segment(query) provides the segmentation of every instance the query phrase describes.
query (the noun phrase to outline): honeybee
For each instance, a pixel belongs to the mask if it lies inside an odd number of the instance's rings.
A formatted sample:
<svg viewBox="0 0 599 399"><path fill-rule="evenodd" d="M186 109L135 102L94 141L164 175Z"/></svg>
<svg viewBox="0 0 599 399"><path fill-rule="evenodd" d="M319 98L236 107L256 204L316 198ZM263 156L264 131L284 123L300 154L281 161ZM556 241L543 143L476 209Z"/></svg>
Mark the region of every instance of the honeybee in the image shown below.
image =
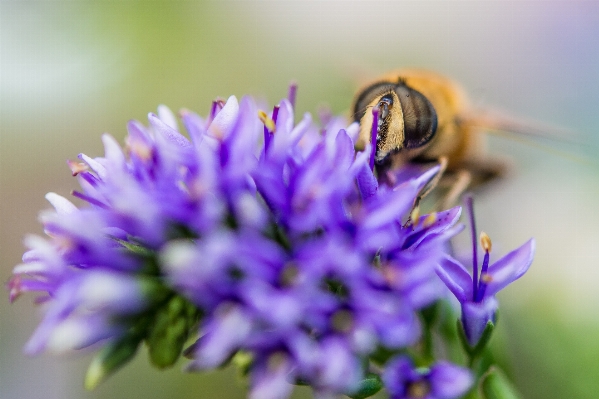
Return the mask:
<svg viewBox="0 0 599 399"><path fill-rule="evenodd" d="M451 80L435 73L421 70L401 70L386 75L368 84L357 92L351 108L353 119L361 125L357 146L359 150L371 141L373 121L372 108L378 108L378 116L376 136L375 165L380 178L392 177L389 171L406 164L434 162L441 164L441 170L422 191L414 206L443 180L448 189L438 205L444 207L451 206L466 189L483 184L503 174L506 169L506 163L504 159L490 157L487 153L481 129L502 129L502 121L481 113L474 112L463 89Z"/></svg>

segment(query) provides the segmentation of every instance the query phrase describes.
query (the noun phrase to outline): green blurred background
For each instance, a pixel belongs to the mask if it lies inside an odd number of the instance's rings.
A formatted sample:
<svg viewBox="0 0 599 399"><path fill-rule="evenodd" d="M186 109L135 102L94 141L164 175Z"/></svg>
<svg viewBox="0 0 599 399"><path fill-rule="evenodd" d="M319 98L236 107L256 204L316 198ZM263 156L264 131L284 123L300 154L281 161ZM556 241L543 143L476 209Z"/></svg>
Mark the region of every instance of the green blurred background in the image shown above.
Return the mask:
<svg viewBox="0 0 599 399"><path fill-rule="evenodd" d="M43 195L50 190L66 196L76 184L64 162L82 152L95 156L102 155L100 133L109 132L122 142L127 119L143 119L162 102L175 110L185 107L207 114L211 100L218 96L253 94L274 103L285 95L290 79L299 82L298 111L314 112L325 103L337 113L346 113L358 82L397 67L425 67L451 76L463 84L477 105L494 107L514 115L577 132L576 140L586 143L581 150L559 142L553 147L584 158L580 162L510 140L490 137L491 152L510 156L515 166L513 175L477 197L478 225L493 238L495 253L510 250L532 236L537 238L537 257L528 275L501 293L502 318L496 343L508 343L501 354L511 365L510 372L525 398L595 398L599 396L599 215L599 170L594 149L599 145L599 2L549 1L288 2L146 2L112 1L0 2L0 273L5 282L23 253L22 238L26 233L42 233L35 215L48 206ZM0 300L0 398L244 398L244 387L231 370L202 374L182 374L179 365L165 373L150 368L143 350L136 360L94 391L86 392L81 386L90 355L26 358L20 351L40 319L29 295L9 306L7 299ZM309 397L309 390L298 389L294 397Z"/></svg>

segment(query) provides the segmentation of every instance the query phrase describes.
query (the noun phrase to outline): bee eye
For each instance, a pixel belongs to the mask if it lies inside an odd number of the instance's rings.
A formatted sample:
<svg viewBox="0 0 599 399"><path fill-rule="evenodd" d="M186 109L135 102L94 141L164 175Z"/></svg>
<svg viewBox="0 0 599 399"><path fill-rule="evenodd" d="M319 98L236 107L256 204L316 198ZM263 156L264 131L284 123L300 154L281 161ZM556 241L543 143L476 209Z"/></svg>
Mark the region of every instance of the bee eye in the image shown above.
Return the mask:
<svg viewBox="0 0 599 399"><path fill-rule="evenodd" d="M354 101L353 112L354 121L359 122L361 121L369 107L382 93L390 93L395 89L395 85L385 81L379 81L365 88L359 93Z"/></svg>
<svg viewBox="0 0 599 399"><path fill-rule="evenodd" d="M379 120L382 121L386 119L389 114L389 110L393 103L393 99L391 95L387 95L382 97L377 106L378 106L380 111L379 116Z"/></svg>
<svg viewBox="0 0 599 399"><path fill-rule="evenodd" d="M404 85L400 85L396 90L402 108L404 120L404 148L418 148L428 143L435 135L437 128L437 114L432 104L424 95L417 91Z"/></svg>

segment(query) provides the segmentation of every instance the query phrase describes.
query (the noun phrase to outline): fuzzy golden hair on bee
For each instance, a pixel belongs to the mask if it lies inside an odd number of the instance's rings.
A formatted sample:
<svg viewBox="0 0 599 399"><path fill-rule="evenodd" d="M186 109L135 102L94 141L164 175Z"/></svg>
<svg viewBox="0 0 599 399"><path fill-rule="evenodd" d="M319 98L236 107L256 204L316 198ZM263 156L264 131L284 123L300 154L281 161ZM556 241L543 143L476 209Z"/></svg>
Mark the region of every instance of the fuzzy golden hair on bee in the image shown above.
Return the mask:
<svg viewBox="0 0 599 399"><path fill-rule="evenodd" d="M575 142L575 134L533 123L526 123L498 113L493 110L473 109L462 87L450 79L434 72L415 69L391 72L363 86L355 95L351 109L351 117L361 125L355 149L362 150L374 139L372 131L376 127L376 145L374 159L377 172L386 174L402 165L436 163L441 164L440 172L420 196L426 196L435 186L444 187L444 194L440 194L443 208L453 204L465 190L480 186L506 174L509 163L507 157L491 156L487 153L484 132L510 137L519 141L526 141L539 148L549 148L533 139L552 140L561 144ZM373 121L373 108L377 108L378 121ZM562 151L562 156L572 157Z"/></svg>
<svg viewBox="0 0 599 399"><path fill-rule="evenodd" d="M366 148L366 143L372 142L372 129L376 125L376 145L374 158L377 170L382 173L408 163L442 163L440 175L445 174L445 178L456 182L449 184L451 201L464 190L472 185L487 181L503 172L505 163L487 156L483 138L479 132L481 128L474 123L473 113L466 96L460 86L451 80L433 72L418 70L403 70L388 74L364 86L355 96L351 110L353 119L361 125L356 147L358 149ZM377 107L378 120L374 122L372 110ZM440 177L430 186L434 186L440 181Z"/></svg>

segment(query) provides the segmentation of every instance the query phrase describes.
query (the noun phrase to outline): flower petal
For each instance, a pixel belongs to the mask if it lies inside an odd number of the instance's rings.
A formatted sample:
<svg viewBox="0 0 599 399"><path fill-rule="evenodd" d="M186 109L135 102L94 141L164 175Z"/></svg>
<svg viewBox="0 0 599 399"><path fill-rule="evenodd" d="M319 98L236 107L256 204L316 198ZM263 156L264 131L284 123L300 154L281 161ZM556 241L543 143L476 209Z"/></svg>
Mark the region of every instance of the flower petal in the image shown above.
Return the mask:
<svg viewBox="0 0 599 399"><path fill-rule="evenodd" d="M488 322L495 322L495 313L498 307L498 303L495 297L485 297L482 302L474 302L468 301L462 303L462 322L466 336L471 346L473 346L477 344L483 333Z"/></svg>
<svg viewBox="0 0 599 399"><path fill-rule="evenodd" d="M172 111L165 105L161 104L162 105L159 105L157 110L159 119L163 122L169 127L175 130L178 130L178 126L176 118Z"/></svg>
<svg viewBox="0 0 599 399"><path fill-rule="evenodd" d="M206 133L205 125L205 121L201 117L195 113L191 111L185 109L181 111L181 118L186 129L193 143L197 146L201 142L203 137Z"/></svg>
<svg viewBox="0 0 599 399"><path fill-rule="evenodd" d="M456 297L461 302L472 300L472 278L467 270L456 260L448 255L446 255L436 269L436 272L439 277Z"/></svg>
<svg viewBox="0 0 599 399"><path fill-rule="evenodd" d="M148 118L150 123L155 130L169 141L183 148L192 146L191 145L190 141L184 136L177 131L172 127L167 124L153 113L149 113Z"/></svg>
<svg viewBox="0 0 599 399"><path fill-rule="evenodd" d="M531 239L517 249L509 253L489 267L488 273L490 277L484 296L492 296L509 284L524 275L532 263L535 250L535 240Z"/></svg>
<svg viewBox="0 0 599 399"><path fill-rule="evenodd" d="M208 131L211 136L218 138L223 138L233 129L239 112L239 104L237 98L234 96L230 96L224 106L216 116L208 128Z"/></svg>
<svg viewBox="0 0 599 399"><path fill-rule="evenodd" d="M467 368L460 367L445 361L440 361L431 367L429 379L433 396L439 399L451 399L460 397L467 392L472 385L474 381L472 374Z"/></svg>
<svg viewBox="0 0 599 399"><path fill-rule="evenodd" d="M45 197L55 209L57 213L66 215L75 212L79 210L75 205L65 198L53 192L48 192Z"/></svg>
<svg viewBox="0 0 599 399"><path fill-rule="evenodd" d="M100 179L104 180L107 176L107 172L105 167L100 163L94 159L82 153L77 156L86 163L88 164L91 169L95 172Z"/></svg>
<svg viewBox="0 0 599 399"><path fill-rule="evenodd" d="M109 134L102 134L102 140L105 150L105 158L114 168L118 170L119 168L124 170L126 165L126 161L125 156L118 142Z"/></svg>

